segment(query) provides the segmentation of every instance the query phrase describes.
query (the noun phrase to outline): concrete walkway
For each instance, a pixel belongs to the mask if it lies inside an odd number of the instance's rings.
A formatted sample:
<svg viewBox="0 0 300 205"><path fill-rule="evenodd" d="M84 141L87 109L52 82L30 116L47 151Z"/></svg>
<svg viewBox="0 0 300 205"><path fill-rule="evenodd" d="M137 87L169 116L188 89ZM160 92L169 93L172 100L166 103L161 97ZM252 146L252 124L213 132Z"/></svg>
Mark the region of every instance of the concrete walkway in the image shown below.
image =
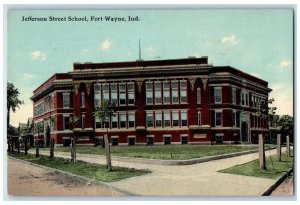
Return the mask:
<svg viewBox="0 0 300 205"><path fill-rule="evenodd" d="M116 161L112 156L112 165L115 166L125 167L139 169L148 169L152 171L152 173L138 177L134 177L115 182L107 183L111 186L123 190L132 194L132 195L151 196L259 196L276 181L272 179L268 179L236 175L223 173L219 173L218 171L224 169L251 161L258 158L258 153L251 154L235 157L211 161L198 164L181 166L173 166L150 164L143 164L137 163ZM81 154L77 154L77 159L93 163L105 164L105 160L104 156ZM59 157L70 158L70 153L56 152L55 156ZM270 151L266 151L266 156L276 154L276 150L272 150ZM42 150L41 154L50 154L47 152L43 152ZM34 154L34 149L30 151ZM284 147L282 151L287 150Z"/></svg>

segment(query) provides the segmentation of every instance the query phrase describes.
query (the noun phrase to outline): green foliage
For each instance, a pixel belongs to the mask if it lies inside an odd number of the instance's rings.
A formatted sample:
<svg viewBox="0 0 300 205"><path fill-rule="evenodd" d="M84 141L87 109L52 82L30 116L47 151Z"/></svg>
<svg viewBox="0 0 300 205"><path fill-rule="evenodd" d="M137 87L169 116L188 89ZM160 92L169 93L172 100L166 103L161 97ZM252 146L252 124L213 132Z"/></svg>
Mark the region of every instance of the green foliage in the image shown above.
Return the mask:
<svg viewBox="0 0 300 205"><path fill-rule="evenodd" d="M219 172L234 174L249 176L259 177L266 178L274 179L280 176L293 166L293 158L289 157L284 153L283 153L281 157L282 161L277 161L276 159L276 155L274 156L268 157L266 160L266 165L267 169L262 171L259 167L259 161L257 160L252 161L247 163L236 166L223 170Z"/></svg>
<svg viewBox="0 0 300 205"><path fill-rule="evenodd" d="M19 94L20 94L17 88L16 89L12 83L7 83L7 110L9 113L10 109L14 112L17 110L15 109L20 107L18 106L25 103L24 102L18 99Z"/></svg>
<svg viewBox="0 0 300 205"><path fill-rule="evenodd" d="M140 158L162 159L166 160L173 159L178 160L182 160L198 158L232 153L250 150L257 149L257 146L244 146L222 145L170 145L166 146L155 145L153 146L111 146L110 150L113 156L133 157ZM77 147L77 153L87 154L104 155L105 150L98 147ZM57 147L55 151L69 152L69 148L63 147ZM172 152L172 157L170 156Z"/></svg>
<svg viewBox="0 0 300 205"><path fill-rule="evenodd" d="M104 165L94 164L89 163L81 161L77 161L76 163L71 163L69 160L60 158L50 158L46 156L41 156L36 158L35 156L30 154L26 155L22 154L18 155L14 154L10 154L10 156L33 163L57 169L71 173L89 178L95 180L99 181L110 182L136 176L140 176L151 172L148 170L139 170L128 168L114 167L113 171L108 171Z"/></svg>
<svg viewBox="0 0 300 205"><path fill-rule="evenodd" d="M44 126L43 122L38 122L40 123L35 123L34 126L33 130L34 128L34 133L37 133L38 135L44 131Z"/></svg>
<svg viewBox="0 0 300 205"><path fill-rule="evenodd" d="M70 119L70 122L73 126L74 128L74 126L79 124L80 120L80 118L76 116L72 116Z"/></svg>
<svg viewBox="0 0 300 205"><path fill-rule="evenodd" d="M293 134L293 117L288 115L284 115L279 118L278 123L281 127L281 132L284 136L288 135L292 136Z"/></svg>
<svg viewBox="0 0 300 205"><path fill-rule="evenodd" d="M115 116L114 114L116 110L116 108L115 104L110 102L106 100L102 102L99 107L97 107L94 113L94 117L100 120L100 123L104 125L104 123L109 122L110 118Z"/></svg>

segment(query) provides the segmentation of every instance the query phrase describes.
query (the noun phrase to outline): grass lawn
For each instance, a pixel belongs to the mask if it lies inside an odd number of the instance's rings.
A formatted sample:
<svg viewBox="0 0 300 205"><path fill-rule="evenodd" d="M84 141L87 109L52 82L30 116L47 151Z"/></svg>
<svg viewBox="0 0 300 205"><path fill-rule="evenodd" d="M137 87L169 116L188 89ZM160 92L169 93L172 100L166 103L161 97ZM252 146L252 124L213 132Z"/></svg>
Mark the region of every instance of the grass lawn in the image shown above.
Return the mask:
<svg viewBox="0 0 300 205"><path fill-rule="evenodd" d="M224 145L164 145L157 145L153 146L111 146L111 152L112 156L118 156L129 157L142 158L161 159L168 160L172 159L177 160L182 160L212 156L232 153L250 150L257 149L257 146L246 146ZM105 149L101 147L77 147L76 149L77 153L90 154L104 155ZM57 147L54 151L70 152L70 147Z"/></svg>
<svg viewBox="0 0 300 205"><path fill-rule="evenodd" d="M92 179L100 181L109 182L115 181L131 177L138 176L146 174L151 172L148 170L138 170L134 169L117 167L113 167L113 170L109 172L104 165L93 164L80 161L73 163L68 160L60 158L54 158L50 159L49 157L40 155L40 157L36 158L35 155L30 154L26 155L22 154L19 155L15 153L8 153L9 156L33 163L61 170Z"/></svg>
<svg viewBox="0 0 300 205"><path fill-rule="evenodd" d="M275 155L271 157L270 156L266 157L266 165L267 169L262 171L259 167L259 160L255 160L241 165L236 166L223 170L219 171L225 173L244 175L249 176L268 178L273 179L274 179L280 176L293 166L293 157L287 157L286 153L282 153L282 160L281 162L277 161L277 156ZM272 162L271 160L272 157ZM272 164L273 161L273 166Z"/></svg>

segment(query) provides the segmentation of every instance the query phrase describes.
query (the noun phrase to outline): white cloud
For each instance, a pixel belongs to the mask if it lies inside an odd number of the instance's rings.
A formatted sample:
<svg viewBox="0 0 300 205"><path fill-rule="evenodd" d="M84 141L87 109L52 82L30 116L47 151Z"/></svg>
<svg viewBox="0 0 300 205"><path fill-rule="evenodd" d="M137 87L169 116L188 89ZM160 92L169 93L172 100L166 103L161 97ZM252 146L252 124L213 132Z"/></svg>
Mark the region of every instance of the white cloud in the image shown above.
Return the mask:
<svg viewBox="0 0 300 205"><path fill-rule="evenodd" d="M46 54L38 50L36 51L31 52L31 58L32 60L36 60L39 59L43 61L46 60Z"/></svg>
<svg viewBox="0 0 300 205"><path fill-rule="evenodd" d="M237 40L235 36L236 35L229 35L231 36L226 36L221 39L221 43L227 45L232 45L233 46L237 44Z"/></svg>
<svg viewBox="0 0 300 205"><path fill-rule="evenodd" d="M282 68L286 68L290 66L291 64L292 66L292 61L288 60L283 60L281 61L279 66Z"/></svg>
<svg viewBox="0 0 300 205"><path fill-rule="evenodd" d="M100 45L102 50L106 50L110 49L111 45L111 42L107 39L106 39L100 44L102 45Z"/></svg>
<svg viewBox="0 0 300 205"><path fill-rule="evenodd" d="M23 79L27 80L32 79L33 79L33 75L28 74L24 73L25 74L22 74Z"/></svg>

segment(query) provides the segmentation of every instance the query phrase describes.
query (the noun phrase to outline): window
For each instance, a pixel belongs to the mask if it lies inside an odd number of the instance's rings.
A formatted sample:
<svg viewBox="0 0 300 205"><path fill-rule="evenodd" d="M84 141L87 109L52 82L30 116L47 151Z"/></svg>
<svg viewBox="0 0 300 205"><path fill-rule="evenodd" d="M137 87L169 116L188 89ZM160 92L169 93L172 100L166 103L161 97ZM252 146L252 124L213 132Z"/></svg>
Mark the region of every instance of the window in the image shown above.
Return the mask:
<svg viewBox="0 0 300 205"><path fill-rule="evenodd" d="M81 102L81 107L83 107L84 109L85 105L85 94L83 91L81 94L81 99L80 104Z"/></svg>
<svg viewBox="0 0 300 205"><path fill-rule="evenodd" d="M154 143L154 137L152 136L146 136L147 141L147 145L153 145Z"/></svg>
<svg viewBox="0 0 300 205"><path fill-rule="evenodd" d="M84 129L85 129L85 117L84 113L81 117L81 128Z"/></svg>
<svg viewBox="0 0 300 205"><path fill-rule="evenodd" d="M164 112L164 127L170 127L170 112Z"/></svg>
<svg viewBox="0 0 300 205"><path fill-rule="evenodd" d="M199 111L197 115L197 122L198 126L201 126L201 112Z"/></svg>
<svg viewBox="0 0 300 205"><path fill-rule="evenodd" d="M215 126L221 126L222 124L222 112L220 111L216 111L215 114Z"/></svg>
<svg viewBox="0 0 300 205"><path fill-rule="evenodd" d="M173 111L172 114L172 126L174 127L178 127L179 125L179 112L177 111Z"/></svg>
<svg viewBox="0 0 300 205"><path fill-rule="evenodd" d="M119 105L126 105L126 84L119 84Z"/></svg>
<svg viewBox="0 0 300 205"><path fill-rule="evenodd" d="M163 103L165 104L169 104L170 102L170 83L168 82L163 82Z"/></svg>
<svg viewBox="0 0 300 205"><path fill-rule="evenodd" d="M162 103L161 94L161 83L159 82L154 82L155 94L155 104L160 104Z"/></svg>
<svg viewBox="0 0 300 205"><path fill-rule="evenodd" d="M250 105L249 104L249 93L248 93L244 91L242 91L241 94L241 105L246 106Z"/></svg>
<svg viewBox="0 0 300 205"><path fill-rule="evenodd" d="M137 140L133 137L129 137L131 138L128 138L128 145L131 145L129 146L134 145L135 145L135 140Z"/></svg>
<svg viewBox="0 0 300 205"><path fill-rule="evenodd" d="M112 142L112 146L118 146L118 138L111 138Z"/></svg>
<svg viewBox="0 0 300 205"><path fill-rule="evenodd" d="M35 106L35 116L36 116L40 115L44 113L44 104L43 103L39 103L39 104Z"/></svg>
<svg viewBox="0 0 300 205"><path fill-rule="evenodd" d="M172 92L172 103L178 103L178 99L179 101L178 96L178 82L177 81L173 81L171 84Z"/></svg>
<svg viewBox="0 0 300 205"><path fill-rule="evenodd" d="M181 136L181 144L188 144L188 137L186 136Z"/></svg>
<svg viewBox="0 0 300 205"><path fill-rule="evenodd" d="M169 136L164 136L164 145L168 145L171 144L171 137Z"/></svg>
<svg viewBox="0 0 300 205"><path fill-rule="evenodd" d="M117 84L111 84L110 89L111 87L111 103L116 104L114 105L118 105L118 101L117 90Z"/></svg>
<svg viewBox="0 0 300 205"><path fill-rule="evenodd" d="M187 101L187 82L185 81L180 81L180 103L186 103Z"/></svg>
<svg viewBox="0 0 300 205"><path fill-rule="evenodd" d="M94 106L97 107L100 105L101 101L101 85L99 84L95 84L94 87Z"/></svg>
<svg viewBox="0 0 300 205"><path fill-rule="evenodd" d="M102 85L103 99L105 101L109 101L109 84L104 84Z"/></svg>
<svg viewBox="0 0 300 205"><path fill-rule="evenodd" d="M236 127L236 111L233 111L232 114L232 127Z"/></svg>
<svg viewBox="0 0 300 205"><path fill-rule="evenodd" d="M232 88L232 104L236 104L236 88Z"/></svg>
<svg viewBox="0 0 300 205"><path fill-rule="evenodd" d="M119 114L120 120L120 128L126 128L126 113L121 113L123 114Z"/></svg>
<svg viewBox="0 0 300 205"><path fill-rule="evenodd" d="M181 125L182 127L187 126L187 112L185 111L181 111Z"/></svg>
<svg viewBox="0 0 300 205"><path fill-rule="evenodd" d="M129 113L128 116L128 127L132 128L135 127L135 114L133 113Z"/></svg>
<svg viewBox="0 0 300 205"><path fill-rule="evenodd" d="M128 104L133 105L134 105L135 101L135 98L134 89L135 91L134 87L134 83L129 83L127 84L128 94Z"/></svg>
<svg viewBox="0 0 300 205"><path fill-rule="evenodd" d="M215 103L221 103L222 97L222 92L221 87L215 87L214 90L214 99Z"/></svg>
<svg viewBox="0 0 300 205"><path fill-rule="evenodd" d="M65 130L69 130L70 128L70 117L68 116L63 116L63 120L64 124L63 123L64 127L63 125L64 129Z"/></svg>
<svg viewBox="0 0 300 205"><path fill-rule="evenodd" d="M146 123L147 127L154 127L153 120L153 113L146 113Z"/></svg>
<svg viewBox="0 0 300 205"><path fill-rule="evenodd" d="M95 118L95 128L102 128L102 123L101 123L99 118Z"/></svg>
<svg viewBox="0 0 300 205"><path fill-rule="evenodd" d="M155 127L162 127L162 113L160 112L156 112L155 115Z"/></svg>
<svg viewBox="0 0 300 205"><path fill-rule="evenodd" d="M197 104L201 104L201 88L197 88Z"/></svg>
<svg viewBox="0 0 300 205"><path fill-rule="evenodd" d="M118 116L116 112L115 115L116 116L112 116L111 123L111 128L118 128Z"/></svg>
<svg viewBox="0 0 300 205"><path fill-rule="evenodd" d="M146 104L153 104L153 86L152 82L146 82Z"/></svg>
<svg viewBox="0 0 300 205"><path fill-rule="evenodd" d="M50 96L47 96L45 99L45 111L48 112L50 111L50 98L51 100Z"/></svg>
<svg viewBox="0 0 300 205"><path fill-rule="evenodd" d="M69 108L70 106L70 94L68 93L63 93L63 108Z"/></svg>

